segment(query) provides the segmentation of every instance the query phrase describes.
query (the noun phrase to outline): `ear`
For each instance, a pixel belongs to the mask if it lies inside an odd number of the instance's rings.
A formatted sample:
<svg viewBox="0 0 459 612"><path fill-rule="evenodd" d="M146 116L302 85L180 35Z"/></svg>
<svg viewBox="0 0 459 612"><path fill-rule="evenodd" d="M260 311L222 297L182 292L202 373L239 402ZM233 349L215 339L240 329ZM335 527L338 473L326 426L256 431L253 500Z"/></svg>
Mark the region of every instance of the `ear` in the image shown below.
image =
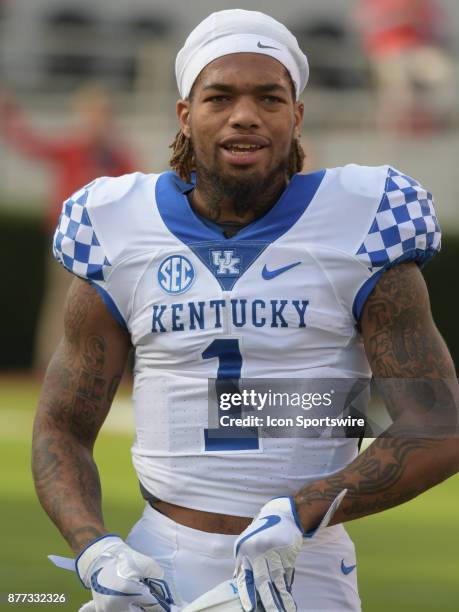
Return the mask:
<svg viewBox="0 0 459 612"><path fill-rule="evenodd" d="M176 104L176 112L180 127L181 131L189 139L191 135L191 130L189 125L190 111L190 100L178 100Z"/></svg>
<svg viewBox="0 0 459 612"><path fill-rule="evenodd" d="M295 103L295 109L294 114L295 118L294 125L294 137L299 138L301 134L301 129L303 121L304 115L304 106L303 102L297 101Z"/></svg>

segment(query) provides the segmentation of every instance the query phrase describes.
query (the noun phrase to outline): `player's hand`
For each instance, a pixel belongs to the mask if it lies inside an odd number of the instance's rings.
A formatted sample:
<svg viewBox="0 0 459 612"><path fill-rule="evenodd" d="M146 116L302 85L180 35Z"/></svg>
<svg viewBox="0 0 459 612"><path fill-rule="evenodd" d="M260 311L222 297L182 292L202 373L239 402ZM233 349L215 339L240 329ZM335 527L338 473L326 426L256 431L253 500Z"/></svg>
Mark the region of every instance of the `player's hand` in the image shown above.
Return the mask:
<svg viewBox="0 0 459 612"><path fill-rule="evenodd" d="M265 504L253 521L241 534L235 542L234 552L236 559L235 575L241 604L245 612L253 612L260 601L265 612L296 612L297 607L291 593L296 559L305 541L311 540L319 531L327 526L346 493L346 488L333 501L329 509L316 529L304 534L292 497L284 497L276 498Z"/></svg>
<svg viewBox="0 0 459 612"><path fill-rule="evenodd" d="M85 609L97 612L124 612L138 610L147 610L153 612L169 612L174 601L170 585L163 579L164 571L154 560L132 549L118 536L109 535L94 541L80 554L76 561L77 572L84 585L92 590L93 606Z"/></svg>
<svg viewBox="0 0 459 612"><path fill-rule="evenodd" d="M245 612L251 612L257 608L257 599L260 600L266 612L296 612L296 605L291 594L295 562L303 544L303 530L296 514L293 497L280 497L272 500L264 505L253 521L241 534L235 543L234 553L236 558L236 569L235 573L240 600Z"/></svg>

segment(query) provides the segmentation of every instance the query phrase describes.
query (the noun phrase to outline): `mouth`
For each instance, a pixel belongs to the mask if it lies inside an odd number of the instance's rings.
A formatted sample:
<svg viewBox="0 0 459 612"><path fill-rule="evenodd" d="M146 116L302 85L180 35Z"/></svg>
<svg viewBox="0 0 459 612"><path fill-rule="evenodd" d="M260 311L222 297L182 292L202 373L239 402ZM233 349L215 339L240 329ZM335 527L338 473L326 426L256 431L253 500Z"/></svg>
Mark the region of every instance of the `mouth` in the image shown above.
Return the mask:
<svg viewBox="0 0 459 612"><path fill-rule="evenodd" d="M239 155L249 153L260 150L265 147L255 144L251 144L233 143L222 147L233 154Z"/></svg>
<svg viewBox="0 0 459 612"><path fill-rule="evenodd" d="M225 160L234 165L247 165L255 163L262 157L262 151L269 146L268 142L260 137L250 136L241 136L224 139L220 144L223 154Z"/></svg>

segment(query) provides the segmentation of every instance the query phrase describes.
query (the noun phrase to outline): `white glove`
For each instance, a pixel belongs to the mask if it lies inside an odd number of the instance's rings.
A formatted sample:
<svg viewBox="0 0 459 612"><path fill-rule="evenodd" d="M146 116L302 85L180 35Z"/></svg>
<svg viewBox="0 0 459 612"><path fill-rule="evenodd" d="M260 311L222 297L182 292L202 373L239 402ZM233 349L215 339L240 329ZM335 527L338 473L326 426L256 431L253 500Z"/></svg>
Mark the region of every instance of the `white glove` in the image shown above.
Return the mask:
<svg viewBox="0 0 459 612"><path fill-rule="evenodd" d="M240 599L244 611L251 612L257 608L257 594L266 612L276 612L280 610L288 612L296 612L296 606L290 592L293 579L295 561L303 543L303 531L296 514L293 499L289 497L280 497L272 500L264 505L253 521L241 534L235 543L236 570L235 575Z"/></svg>
<svg viewBox="0 0 459 612"><path fill-rule="evenodd" d="M241 604L245 612L254 612L260 600L265 612L296 612L297 607L291 593L296 559L303 545L303 537L312 538L321 529L327 526L346 492L344 489L335 499L316 530L304 534L292 497L276 498L265 504L252 522L241 534L235 542L234 551L236 562L235 576Z"/></svg>
<svg viewBox="0 0 459 612"><path fill-rule="evenodd" d="M98 612L124 612L138 610L147 610L153 612L169 612L174 602L171 589L164 579L164 571L154 560L132 549L118 536L108 535L94 541L80 553L75 563L77 573L84 586L91 589L94 607L84 607L85 610L94 610Z"/></svg>

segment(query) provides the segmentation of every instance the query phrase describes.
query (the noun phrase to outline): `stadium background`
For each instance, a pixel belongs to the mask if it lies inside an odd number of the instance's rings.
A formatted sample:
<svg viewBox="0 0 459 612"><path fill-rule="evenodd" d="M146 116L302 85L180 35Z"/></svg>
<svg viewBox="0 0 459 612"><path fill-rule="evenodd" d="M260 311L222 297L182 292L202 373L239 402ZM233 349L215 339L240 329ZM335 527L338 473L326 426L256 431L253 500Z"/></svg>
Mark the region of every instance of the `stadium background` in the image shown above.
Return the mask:
<svg viewBox="0 0 459 612"><path fill-rule="evenodd" d="M311 61L311 83L305 93L306 117L303 131L310 169L349 163L379 164L388 162L417 178L434 193L444 235L443 252L426 271L435 316L458 364L459 338L455 300L456 264L459 260L459 191L456 168L459 150L458 64L456 59L459 42L459 4L453 0L440 2L445 12L444 48L453 66L449 83L457 97L445 107L441 88L432 103L445 111L440 127L409 134L377 130L374 123L378 109L367 57L362 51L351 15L356 6L353 0L301 0L250 2L155 0L97 0L0 0L0 88L13 91L33 124L47 132L61 132L71 128L67 105L72 92L84 81L97 79L112 89L121 128L138 153L144 171L166 169L169 145L175 133L173 58L186 33L210 11L238 6L266 11L295 30ZM0 139L0 259L2 266L0 313L0 427L1 449L0 511L3 541L0 550L0 609L30 609L35 606L6 605L5 593L65 593L69 602L60 609L74 610L87 597L74 576L50 566L46 553L68 554L67 547L36 502L29 468L31 425L39 387L39 376L32 371L33 337L44 286L43 261L48 244L41 219L50 179L47 167L17 154ZM348 525L357 545L359 579L364 611L455 611L459 600L457 503L459 484L457 476L402 507ZM129 401L129 385L124 383L96 449L103 484L105 517L110 528L124 536L143 508L128 454L133 430Z"/></svg>

